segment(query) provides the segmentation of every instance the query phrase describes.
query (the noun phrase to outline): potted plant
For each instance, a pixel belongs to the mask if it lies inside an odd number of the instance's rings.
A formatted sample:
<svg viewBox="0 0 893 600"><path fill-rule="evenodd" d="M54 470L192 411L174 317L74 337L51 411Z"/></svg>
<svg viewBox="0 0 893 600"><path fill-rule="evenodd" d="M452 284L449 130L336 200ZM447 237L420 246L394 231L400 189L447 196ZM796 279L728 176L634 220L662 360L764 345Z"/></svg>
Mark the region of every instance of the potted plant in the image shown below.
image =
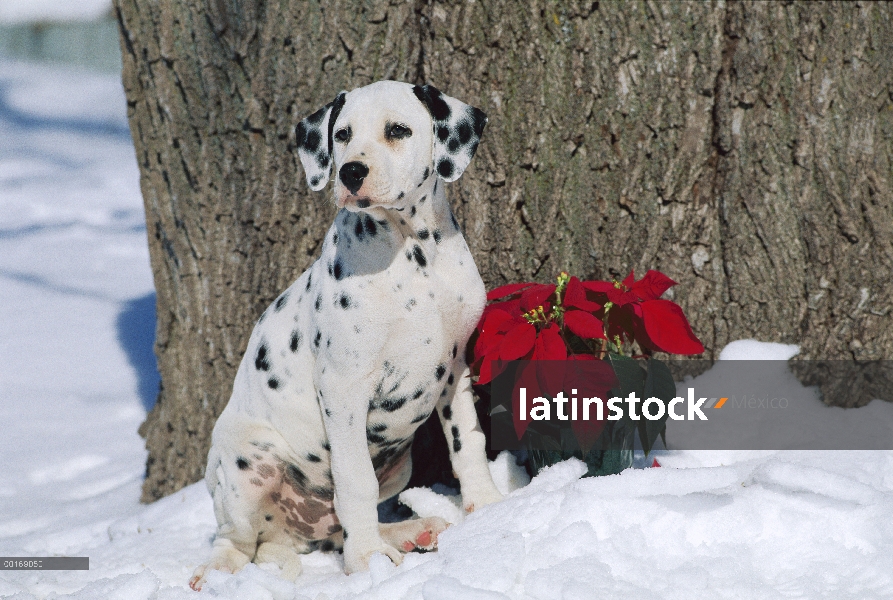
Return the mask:
<svg viewBox="0 0 893 600"><path fill-rule="evenodd" d="M470 364L479 386L491 386L491 416L493 429L512 430L528 453L533 472L572 456L584 459L589 466L589 475L618 473L632 464L634 436L636 430L647 456L658 437L664 435L667 410L659 420L633 419L626 412L620 420L599 419L558 422L529 420L512 401L512 393L496 393L496 383L508 384L508 390L533 389L553 400L557 390L586 389L605 397L656 399L666 406L676 394L673 378L667 365L653 356L655 352L686 355L700 354L705 349L692 330L680 306L660 296L677 282L651 269L638 281L632 272L622 281L583 281L562 271L554 284L518 283L498 287L487 294L487 304L472 339L473 355Z"/></svg>

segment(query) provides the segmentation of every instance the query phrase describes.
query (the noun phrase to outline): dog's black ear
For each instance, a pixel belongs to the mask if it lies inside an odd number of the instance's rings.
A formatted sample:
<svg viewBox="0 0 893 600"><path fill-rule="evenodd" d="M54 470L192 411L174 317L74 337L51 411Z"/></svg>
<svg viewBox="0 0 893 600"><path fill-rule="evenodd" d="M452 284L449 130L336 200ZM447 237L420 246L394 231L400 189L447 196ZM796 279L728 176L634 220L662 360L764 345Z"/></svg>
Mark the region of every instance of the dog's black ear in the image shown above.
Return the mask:
<svg viewBox="0 0 893 600"><path fill-rule="evenodd" d="M460 177L474 156L487 120L485 113L479 109L468 105L456 99L443 94L432 85L417 86L412 87L414 93L427 108L432 117L434 134L433 160L436 171L441 178L448 182L454 181Z"/></svg>
<svg viewBox="0 0 893 600"><path fill-rule="evenodd" d="M331 172L332 158L332 128L344 104L347 93L342 91L337 96L333 102L328 104L301 121L296 127L295 132L297 149L310 188L315 191L323 189L327 183Z"/></svg>

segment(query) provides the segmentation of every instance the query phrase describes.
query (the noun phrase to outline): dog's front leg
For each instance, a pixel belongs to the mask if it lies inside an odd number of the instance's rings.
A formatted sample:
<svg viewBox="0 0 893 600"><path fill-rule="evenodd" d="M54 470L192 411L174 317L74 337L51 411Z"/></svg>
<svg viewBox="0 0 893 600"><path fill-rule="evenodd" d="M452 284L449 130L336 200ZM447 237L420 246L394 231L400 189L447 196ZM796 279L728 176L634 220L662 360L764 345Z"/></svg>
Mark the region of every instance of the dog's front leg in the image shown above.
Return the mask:
<svg viewBox="0 0 893 600"><path fill-rule="evenodd" d="M327 384L320 388L325 427L330 446L331 467L335 490L334 503L337 516L343 529L345 572L350 573L368 569L368 561L375 552L385 553L396 565L401 563L403 554L383 541L380 534L377 509L379 497L379 485L370 456L366 434L368 403L372 388L353 381L347 386L344 380L351 379L342 377L340 382L335 378L328 378Z"/></svg>
<svg viewBox="0 0 893 600"><path fill-rule="evenodd" d="M471 386L470 371L463 361L457 360L445 391L438 403L438 410L449 448L451 461L455 473L460 483L463 505L466 511L470 512L485 505L502 500L502 495L497 489L490 474L486 453L486 440L478 422ZM450 389L451 384L455 385L455 389Z"/></svg>

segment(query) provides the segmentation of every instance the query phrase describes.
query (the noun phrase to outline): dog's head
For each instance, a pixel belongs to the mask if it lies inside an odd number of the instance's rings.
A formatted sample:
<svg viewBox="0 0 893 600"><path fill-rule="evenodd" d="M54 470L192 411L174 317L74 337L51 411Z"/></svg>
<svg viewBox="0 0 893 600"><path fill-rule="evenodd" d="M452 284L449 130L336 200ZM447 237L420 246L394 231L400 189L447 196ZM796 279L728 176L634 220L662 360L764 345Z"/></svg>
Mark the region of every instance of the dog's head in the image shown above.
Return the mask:
<svg viewBox="0 0 893 600"><path fill-rule="evenodd" d="M448 182L458 179L474 155L487 119L482 111L443 94L431 85L419 86L391 81L381 81L352 91L339 93L333 101L300 122L296 128L297 148L310 188L317 191L325 187L335 165L335 198L337 206L353 210L376 206L398 209L411 202L430 177L437 176Z"/></svg>

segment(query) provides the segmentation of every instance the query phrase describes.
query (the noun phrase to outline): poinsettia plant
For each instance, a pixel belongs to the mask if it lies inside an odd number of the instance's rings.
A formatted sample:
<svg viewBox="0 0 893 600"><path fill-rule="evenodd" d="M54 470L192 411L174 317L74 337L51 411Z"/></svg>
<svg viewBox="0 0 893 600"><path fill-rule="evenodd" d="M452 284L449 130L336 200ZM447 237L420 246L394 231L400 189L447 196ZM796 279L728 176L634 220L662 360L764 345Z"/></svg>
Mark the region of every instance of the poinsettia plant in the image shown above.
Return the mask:
<svg viewBox="0 0 893 600"><path fill-rule="evenodd" d="M638 281L632 272L623 281L584 281L565 272L559 274L554 284L516 283L498 287L488 293L486 306L474 337L472 371L479 385L488 384L514 361L525 361L523 370L513 374L516 386L552 379L539 388L564 389L582 386L588 378L589 387L607 395L625 396L632 392L644 398L655 397L666 403L675 395L675 385L667 366L652 356L656 352L685 355L701 354L704 350L679 305L660 297L677 282L657 271L651 269ZM660 421L641 420L618 425L619 429L637 430L646 454L665 429L665 418ZM579 448L585 451L605 432L605 421L575 422L570 423ZM531 422L513 413L515 432L520 440ZM563 365L572 365L576 361L603 361L584 367L538 368L561 360Z"/></svg>

